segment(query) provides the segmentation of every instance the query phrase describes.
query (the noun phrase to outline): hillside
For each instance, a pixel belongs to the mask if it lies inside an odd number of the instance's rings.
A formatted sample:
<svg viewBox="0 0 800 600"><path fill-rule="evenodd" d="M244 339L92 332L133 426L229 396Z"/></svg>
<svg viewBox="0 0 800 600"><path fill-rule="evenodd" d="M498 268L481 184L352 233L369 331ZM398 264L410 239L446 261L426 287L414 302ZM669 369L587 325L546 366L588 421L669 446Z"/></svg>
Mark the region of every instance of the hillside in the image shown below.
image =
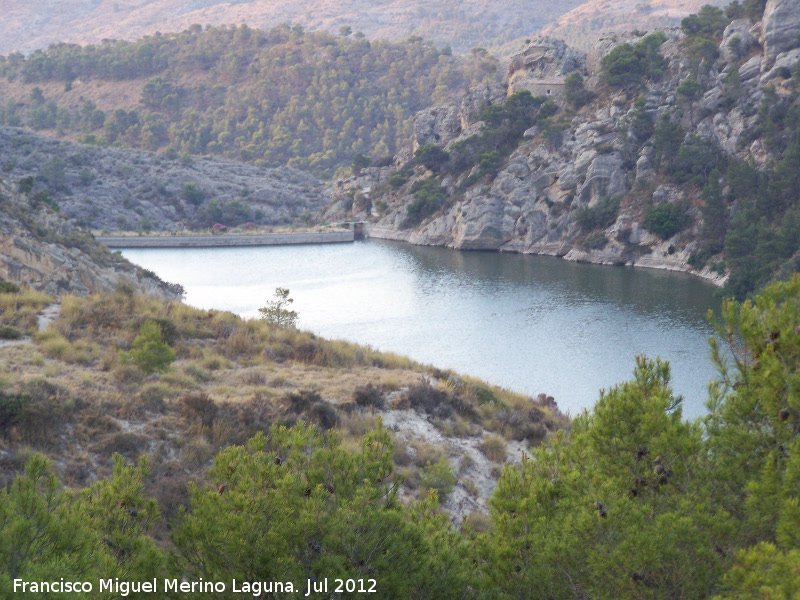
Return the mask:
<svg viewBox="0 0 800 600"><path fill-rule="evenodd" d="M304 172L286 167L271 169L210 157L172 158L152 152L60 141L24 129L0 127L0 155L4 157L0 169L7 180L58 206L63 214L89 229L116 231L174 231L184 228L192 229L207 228L218 222L232 228L250 222L257 225L276 226L307 225L329 201L329 196L320 181Z"/></svg>
<svg viewBox="0 0 800 600"><path fill-rule="evenodd" d="M276 325L138 296L125 286L103 296L61 296L60 314L29 338L3 342L0 378L0 595L14 598L14 580L27 584L29 593L47 597L41 582L84 581L84 598L151 597L154 579L159 597L171 599L214 596L230 600L282 584L277 597L295 596L334 573L390 598L528 598L531 589L549 589L551 598L720 598L789 597L800 585L798 490L800 407L792 389L800 363L800 277L790 282L768 288L754 304L727 303L718 332L730 344L714 350L722 378L710 387L710 416L692 423L682 420L681 399L672 394L668 364L639 357L632 380L601 393L595 408L567 424L549 397L525 398L403 359ZM50 299L0 285L0 333L8 334L7 323L34 316ZM112 593L99 593L101 578L117 586ZM725 366L728 351L740 360Z"/></svg>
<svg viewBox="0 0 800 600"><path fill-rule="evenodd" d="M157 31L164 33L181 31L196 23L215 26L246 23L252 27L267 29L285 23L298 24L309 30L323 30L337 34L343 26L362 32L370 39L402 40L412 36L421 36L440 46L451 45L455 51L465 53L474 47L488 47L530 34L545 25L550 20L579 5L581 0L554 3L546 0L523 1L473 0L458 2L451 0L420 1L396 0L368 1L316 0L299 3L289 0L239 0L234 2L175 0L66 0L55 3L44 0L33 0L4 7L4 19L0 27L0 54L21 51L27 53L58 42L97 44L104 39L134 40Z"/></svg>
<svg viewBox="0 0 800 600"><path fill-rule="evenodd" d="M798 191L798 146L800 7L784 0L768 0L752 19L747 7L734 5L727 14L711 7L684 21L681 28L642 37L642 33L604 36L586 55L557 40L538 38L511 59L507 86L474 87L458 104L444 104L416 115L414 144L395 157L394 166L368 169L334 183L335 204L327 214L349 214L372 221L371 235L431 245L555 255L571 260L691 271L727 285L726 292L742 298L774 276L785 277L797 270L800 249Z"/></svg>
<svg viewBox="0 0 800 600"><path fill-rule="evenodd" d="M589 50L596 39L605 33L614 32L620 33L633 30L650 31L679 25L681 20L690 14L698 12L703 5L722 7L729 4L729 0L589 0L552 21L542 28L538 35L563 39L571 46L585 51Z"/></svg>
<svg viewBox="0 0 800 600"><path fill-rule="evenodd" d="M165 149L174 154L210 154L270 167L289 165L328 177L361 153L377 158L386 157L410 140L411 117L420 109L459 95L467 85L500 79L497 61L483 52L456 58L448 48L438 48L418 38L404 42L369 41L361 35L335 36L323 32L305 33L301 27L284 25L268 30L255 30L244 25L203 30L199 25L177 34L157 34L132 42L109 42L96 46L57 45L26 58L16 54L0 58L0 89L5 99L0 108L0 125L25 126L54 135L101 144L118 144L151 150Z"/></svg>
<svg viewBox="0 0 800 600"><path fill-rule="evenodd" d="M20 194L11 185L0 179L0 279L28 285L37 290L54 295L66 293L85 295L92 293L108 293L120 287L162 299L174 299L182 296L182 288L178 285L165 283L152 273L138 267L96 242L88 232L54 210L55 205L45 194ZM16 327L24 324L14 321L3 323Z"/></svg>

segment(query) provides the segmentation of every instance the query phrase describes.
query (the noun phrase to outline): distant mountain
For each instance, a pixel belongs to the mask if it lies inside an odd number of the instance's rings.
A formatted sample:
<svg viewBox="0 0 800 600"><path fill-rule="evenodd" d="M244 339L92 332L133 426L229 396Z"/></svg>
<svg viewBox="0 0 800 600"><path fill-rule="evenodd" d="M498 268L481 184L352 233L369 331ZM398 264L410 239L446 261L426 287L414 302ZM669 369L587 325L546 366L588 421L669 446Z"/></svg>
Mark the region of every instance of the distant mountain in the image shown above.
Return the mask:
<svg viewBox="0 0 800 600"><path fill-rule="evenodd" d="M495 46L533 33L561 14L580 5L582 0L555 2L548 0L309 0L302 2L291 0L234 0L227 2L216 0L62 0L58 3L47 0L18 1L3 2L3 18L0 24L0 53L5 54L15 51L29 52L56 42L98 43L103 39L135 39L158 31L165 32L182 31L192 24L211 25L246 23L253 27L267 28L286 22L297 23L310 30L322 29L337 33L341 27L350 26L354 32L361 31L369 38L404 39L410 36L421 36L439 45L450 44L454 50L463 52L477 46Z"/></svg>
<svg viewBox="0 0 800 600"><path fill-rule="evenodd" d="M658 28L679 25L681 20L690 14L695 13L705 4L722 7L730 3L730 0L590 0L562 15L542 29L540 34L565 40L571 46L587 51L601 34L607 32L621 32L634 30L651 31Z"/></svg>

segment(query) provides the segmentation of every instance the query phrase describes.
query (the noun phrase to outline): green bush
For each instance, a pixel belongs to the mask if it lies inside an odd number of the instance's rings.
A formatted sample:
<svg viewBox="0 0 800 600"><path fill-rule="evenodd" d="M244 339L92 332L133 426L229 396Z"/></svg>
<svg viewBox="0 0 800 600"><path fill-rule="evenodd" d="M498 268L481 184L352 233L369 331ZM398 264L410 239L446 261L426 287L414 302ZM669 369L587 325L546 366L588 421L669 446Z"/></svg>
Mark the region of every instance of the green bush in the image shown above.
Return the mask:
<svg viewBox="0 0 800 600"><path fill-rule="evenodd" d="M684 205L674 204L662 204L662 205L651 207L646 210L644 218L644 222L646 229L659 237L663 240L667 240L676 234L685 226L687 221L686 208Z"/></svg>
<svg viewBox="0 0 800 600"><path fill-rule="evenodd" d="M13 340L22 338L24 334L23 332L15 327L8 325L0 325L0 339Z"/></svg>
<svg viewBox="0 0 800 600"><path fill-rule="evenodd" d="M402 172L398 172L391 175L388 179L388 183L393 189L397 189L401 187L408 181L408 176Z"/></svg>
<svg viewBox="0 0 800 600"><path fill-rule="evenodd" d="M587 232L597 229L602 229L609 226L615 222L618 214L620 202L620 198L603 198L593 207L586 206L579 208L576 212L576 221L582 231Z"/></svg>
<svg viewBox="0 0 800 600"><path fill-rule="evenodd" d="M14 283L3 280L0 280L0 293L20 293L20 287Z"/></svg>
<svg viewBox="0 0 800 600"><path fill-rule="evenodd" d="M420 164L433 171L439 171L449 161L450 156L445 150L434 144L427 144L417 149L414 156L417 164Z"/></svg>
<svg viewBox="0 0 800 600"><path fill-rule="evenodd" d="M421 469L420 485L428 489L433 489L437 491L439 496L440 501L443 501L452 490L456 482L456 476L445 458L443 458L435 463L429 463Z"/></svg>
<svg viewBox="0 0 800 600"><path fill-rule="evenodd" d="M167 371L176 357L174 350L162 339L161 327L154 321L148 320L141 327L138 334L131 345L131 349L125 356L145 373L162 372Z"/></svg>
<svg viewBox="0 0 800 600"><path fill-rule="evenodd" d="M407 215L401 228L405 229L419 225L423 220L443 207L447 194L445 190L437 179L433 178L420 183L414 191L414 200L407 206Z"/></svg>
<svg viewBox="0 0 800 600"><path fill-rule="evenodd" d="M655 80L660 78L666 65L665 59L660 55L659 48L667 39L663 32L657 32L643 38L635 47L627 43L616 47L602 59L602 71L605 81L612 87L640 86L645 79Z"/></svg>
<svg viewBox="0 0 800 600"><path fill-rule="evenodd" d="M586 89L584 85L584 81L580 74L576 73L572 73L564 79L565 89L565 99L573 108L578 109L592 101L596 96L596 94Z"/></svg>

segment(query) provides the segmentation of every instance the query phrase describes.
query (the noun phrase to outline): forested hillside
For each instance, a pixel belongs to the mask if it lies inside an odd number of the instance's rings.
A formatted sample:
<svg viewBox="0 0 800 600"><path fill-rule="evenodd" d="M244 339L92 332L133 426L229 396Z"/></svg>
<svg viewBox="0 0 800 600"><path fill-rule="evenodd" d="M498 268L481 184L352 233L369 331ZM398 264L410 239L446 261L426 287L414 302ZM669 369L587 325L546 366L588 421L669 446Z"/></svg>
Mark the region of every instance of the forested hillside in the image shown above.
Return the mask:
<svg viewBox="0 0 800 600"><path fill-rule="evenodd" d="M281 26L265 32L244 25L203 30L199 25L179 34L153 35L134 42L111 41L97 46L57 45L26 57L16 54L0 58L0 87L6 99L0 110L0 124L27 127L92 143L124 145L179 154L213 154L266 166L287 165L307 169L320 176L329 176L359 153L386 158L410 141L414 112L462 93L465 86L499 78L496 61L481 51L462 59L417 38L402 42L370 41L358 34L334 36L324 32L306 33L301 26Z"/></svg>

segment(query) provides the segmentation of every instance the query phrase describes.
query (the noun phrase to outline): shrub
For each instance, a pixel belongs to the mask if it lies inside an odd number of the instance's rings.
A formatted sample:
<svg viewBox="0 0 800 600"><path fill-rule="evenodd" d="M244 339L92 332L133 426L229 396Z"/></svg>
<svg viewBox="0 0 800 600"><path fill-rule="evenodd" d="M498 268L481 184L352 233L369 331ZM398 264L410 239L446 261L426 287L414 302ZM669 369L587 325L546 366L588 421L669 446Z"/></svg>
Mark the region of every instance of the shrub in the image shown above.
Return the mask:
<svg viewBox="0 0 800 600"><path fill-rule="evenodd" d="M607 83L613 87L620 87L640 85L644 79L658 79L661 75L666 63L665 59L660 55L659 48L668 38L661 31L644 37L635 47L627 43L616 47L602 60L603 75Z"/></svg>
<svg viewBox="0 0 800 600"><path fill-rule="evenodd" d="M414 192L414 200L407 206L407 215L402 225L403 229L417 226L425 219L443 207L446 196L446 190L442 188L439 181L434 178L421 183Z"/></svg>
<svg viewBox="0 0 800 600"><path fill-rule="evenodd" d="M0 339L13 340L22 338L24 334L23 332L15 327L8 325L2 325L0 328Z"/></svg>
<svg viewBox="0 0 800 600"><path fill-rule="evenodd" d="M449 161L450 156L445 150L434 144L427 144L417 149L414 156L417 164L420 164L433 171L438 171Z"/></svg>
<svg viewBox="0 0 800 600"><path fill-rule="evenodd" d="M398 172L391 175L388 179L388 183L393 189L397 189L401 187L407 182L408 178L403 172Z"/></svg>
<svg viewBox="0 0 800 600"><path fill-rule="evenodd" d="M4 280L0 280L0 293L19 293L20 289L18 285Z"/></svg>
<svg viewBox="0 0 800 600"><path fill-rule="evenodd" d="M645 213L644 222L646 229L658 236L663 240L667 240L676 234L685 226L687 218L685 206L676 204L663 204L655 207L648 208Z"/></svg>
<svg viewBox="0 0 800 600"><path fill-rule="evenodd" d="M588 232L597 229L602 229L613 224L617 217L620 203L620 198L603 198L593 207L586 206L579 208L576 212L576 221L582 231Z"/></svg>
<svg viewBox="0 0 800 600"><path fill-rule="evenodd" d="M193 182L185 182L182 189L182 197L194 206L199 206L205 198L205 193Z"/></svg>
<svg viewBox="0 0 800 600"><path fill-rule="evenodd" d="M337 422L337 413L335 408L329 403L325 401L320 401L313 404L308 411L310 417L319 427L322 431L326 431L336 426Z"/></svg>
<svg viewBox="0 0 800 600"><path fill-rule="evenodd" d="M425 488L430 489L437 490L440 501L443 501L452 490L456 482L456 477L446 459L443 458L435 463L429 463L421 469L420 485Z"/></svg>
<svg viewBox="0 0 800 600"><path fill-rule="evenodd" d="M507 446L505 440L500 436L496 434L487 434L484 438L480 448L482 452L486 455L489 460L498 463L502 463L505 461L507 454Z"/></svg>
<svg viewBox="0 0 800 600"><path fill-rule="evenodd" d="M190 392L180 399L181 406L185 414L193 416L198 419L203 428L211 428L213 425L218 413L218 407L212 398L203 392Z"/></svg>
<svg viewBox="0 0 800 600"><path fill-rule="evenodd" d="M578 109L592 101L597 95L586 89L584 85L584 81L580 74L576 73L570 73L564 80L565 99L573 108Z"/></svg>
<svg viewBox="0 0 800 600"><path fill-rule="evenodd" d="M376 409L382 409L385 405L382 391L371 383L370 383L365 386L360 386L355 389L353 395L353 400L358 406L365 407L370 407Z"/></svg>
<svg viewBox="0 0 800 600"><path fill-rule="evenodd" d="M167 371L176 357L174 350L162 339L161 327L154 321L148 320L141 327L131 346L131 350L124 355L145 373L162 372Z"/></svg>
<svg viewBox="0 0 800 600"><path fill-rule="evenodd" d="M432 387L427 382L423 382L416 384L410 386L405 395L411 408L427 413L435 417L446 418L452 414L452 408L448 402L448 394L443 390Z"/></svg>

